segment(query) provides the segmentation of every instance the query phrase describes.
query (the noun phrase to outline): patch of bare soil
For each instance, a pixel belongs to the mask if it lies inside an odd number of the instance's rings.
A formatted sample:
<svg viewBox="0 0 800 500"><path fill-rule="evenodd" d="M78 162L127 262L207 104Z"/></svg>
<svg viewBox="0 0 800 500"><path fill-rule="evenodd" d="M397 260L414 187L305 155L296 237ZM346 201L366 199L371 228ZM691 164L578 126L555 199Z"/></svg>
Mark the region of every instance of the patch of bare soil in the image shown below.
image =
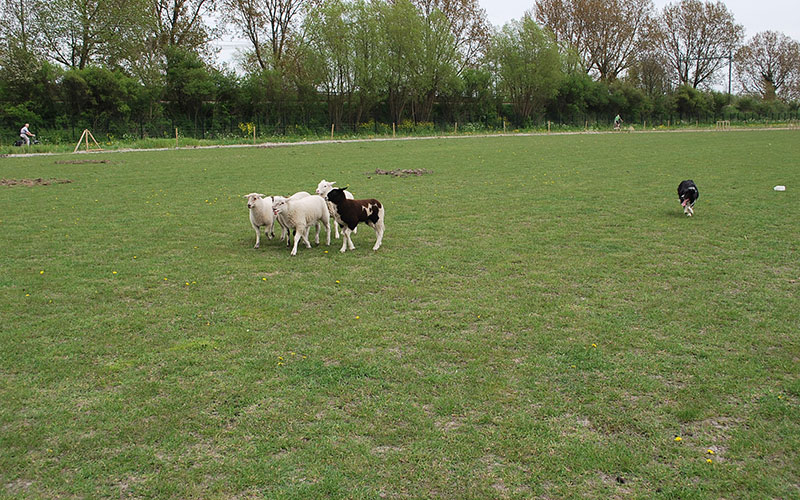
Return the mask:
<svg viewBox="0 0 800 500"><path fill-rule="evenodd" d="M106 164L111 162L108 160L66 160L62 161L55 161L55 164Z"/></svg>
<svg viewBox="0 0 800 500"><path fill-rule="evenodd" d="M71 183L73 180L65 179L45 179L41 178L33 179L0 179L0 186L25 186L30 187L35 186L55 184Z"/></svg>
<svg viewBox="0 0 800 500"><path fill-rule="evenodd" d="M433 171L426 169L409 169L387 170L377 169L373 172L378 175L391 175L397 177L403 177L413 175L419 176L433 173Z"/></svg>

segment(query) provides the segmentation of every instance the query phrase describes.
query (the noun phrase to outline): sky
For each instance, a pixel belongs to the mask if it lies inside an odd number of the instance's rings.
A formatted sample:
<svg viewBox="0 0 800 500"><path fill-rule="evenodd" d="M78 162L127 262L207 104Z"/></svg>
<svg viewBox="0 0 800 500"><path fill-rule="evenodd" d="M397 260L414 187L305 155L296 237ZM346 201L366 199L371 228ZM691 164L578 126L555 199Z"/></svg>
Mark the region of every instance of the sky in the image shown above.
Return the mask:
<svg viewBox="0 0 800 500"><path fill-rule="evenodd" d="M759 32L769 30L782 32L795 40L800 41L800 0L722 0L729 10L733 13L736 22L745 26L747 39ZM488 19L493 25L500 26L513 19L519 19L526 10L532 9L534 0L478 0L482 7L486 10ZM655 7L660 11L664 6L678 0L654 0Z"/></svg>
<svg viewBox="0 0 800 500"><path fill-rule="evenodd" d="M745 29L746 41L760 31L772 30L781 32L795 40L800 41L800 0L721 0L733 14L737 23L744 25ZM520 19L525 11L532 9L535 0L479 0L480 5L486 10L488 21L495 26L501 26L513 19ZM249 48L249 44L241 39L235 39L229 36L224 40L216 43L221 49L219 56L219 61L229 61L235 66L233 59L237 50ZM653 0L656 8L660 11L665 5L679 0Z"/></svg>

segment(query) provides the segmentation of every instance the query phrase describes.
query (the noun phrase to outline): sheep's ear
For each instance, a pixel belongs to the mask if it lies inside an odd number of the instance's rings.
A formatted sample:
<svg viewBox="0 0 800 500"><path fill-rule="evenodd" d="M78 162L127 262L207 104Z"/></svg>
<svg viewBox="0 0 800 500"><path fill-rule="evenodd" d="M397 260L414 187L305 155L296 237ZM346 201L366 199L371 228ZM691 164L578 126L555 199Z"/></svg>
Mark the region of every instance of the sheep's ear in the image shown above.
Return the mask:
<svg viewBox="0 0 800 500"><path fill-rule="evenodd" d="M258 194L258 196L262 198L266 198L266 195L262 194Z"/></svg>
<svg viewBox="0 0 800 500"><path fill-rule="evenodd" d="M333 181L329 183L332 185L337 183L335 182L337 181Z"/></svg>
<svg viewBox="0 0 800 500"><path fill-rule="evenodd" d="M343 188L341 189L344 191L345 191L349 189L349 185Z"/></svg>

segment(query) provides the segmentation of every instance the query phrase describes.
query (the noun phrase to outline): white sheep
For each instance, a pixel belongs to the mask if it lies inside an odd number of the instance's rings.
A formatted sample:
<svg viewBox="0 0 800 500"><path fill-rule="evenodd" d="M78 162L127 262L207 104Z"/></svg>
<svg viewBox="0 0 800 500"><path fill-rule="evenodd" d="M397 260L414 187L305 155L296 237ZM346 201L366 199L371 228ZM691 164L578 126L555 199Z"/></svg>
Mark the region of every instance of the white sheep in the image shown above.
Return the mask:
<svg viewBox="0 0 800 500"><path fill-rule="evenodd" d="M294 245L290 255L296 255L299 240L302 237L307 248L311 248L308 238L309 231L312 226L321 222L327 230L327 240L326 244L330 246L330 214L326 202L322 197L316 196L310 196L292 200L290 199L280 200L273 205L275 215L283 216L287 227L295 230ZM319 238L319 230L316 237Z"/></svg>
<svg viewBox="0 0 800 500"><path fill-rule="evenodd" d="M278 213L275 218L281 227L281 236L278 241L283 241L285 237L287 247L291 245L290 238L290 228L288 227L284 216ZM274 205L278 202L284 200L295 200L311 196L308 192L300 191L288 197L280 196L273 196L273 212L274 210ZM317 232L315 240L315 244L319 244L319 234L321 231L321 223L317 223Z"/></svg>
<svg viewBox="0 0 800 500"><path fill-rule="evenodd" d="M323 178L319 183L316 189L316 193L326 199L331 216L335 222L336 216L336 205L327 200L327 195L334 187L335 181L327 181ZM354 199L354 195L345 188L344 192L346 199ZM340 239L338 224L339 223L334 223L335 238ZM357 233L357 228L352 232Z"/></svg>
<svg viewBox="0 0 800 500"><path fill-rule="evenodd" d="M255 193L251 193L243 196L248 199L247 206L249 210L249 218L256 235L256 240L254 249L258 249L260 245L260 228L265 226L265 233L268 238L272 239L274 235L274 215L272 207L273 203L272 197L268 197L263 194Z"/></svg>

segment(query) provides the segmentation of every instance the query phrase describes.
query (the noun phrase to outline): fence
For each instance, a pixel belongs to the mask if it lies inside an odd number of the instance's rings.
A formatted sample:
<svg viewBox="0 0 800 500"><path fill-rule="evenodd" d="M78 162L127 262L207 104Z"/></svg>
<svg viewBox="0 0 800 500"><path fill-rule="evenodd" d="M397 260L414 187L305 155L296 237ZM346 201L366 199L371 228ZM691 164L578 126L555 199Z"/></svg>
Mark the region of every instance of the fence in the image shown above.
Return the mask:
<svg viewBox="0 0 800 500"><path fill-rule="evenodd" d="M331 127L331 123L274 123L254 121L256 140L287 137L322 138L354 136L401 136L515 132L526 131L609 130L613 125L613 117L605 114L573 114L549 116L541 115L519 124L500 117L464 122L413 122L408 120L398 124L385 123L372 120L362 123L344 123ZM196 123L162 120L151 123L113 124L92 128L90 124L82 123L66 128L61 124L44 124L34 131L43 143L74 144L83 128L90 128L100 143L129 142L149 138L174 139L176 127L181 138L243 143L253 139L252 127L244 131L239 122L218 123L210 124L202 119ZM800 123L800 111L794 112L763 114L742 112L722 114L671 114L624 117L624 126L633 126L635 130L683 127L706 127L715 128L720 121L729 122L731 127L754 125L764 126L785 124L796 126ZM0 144L11 144L18 138L17 134L7 132L0 136Z"/></svg>

